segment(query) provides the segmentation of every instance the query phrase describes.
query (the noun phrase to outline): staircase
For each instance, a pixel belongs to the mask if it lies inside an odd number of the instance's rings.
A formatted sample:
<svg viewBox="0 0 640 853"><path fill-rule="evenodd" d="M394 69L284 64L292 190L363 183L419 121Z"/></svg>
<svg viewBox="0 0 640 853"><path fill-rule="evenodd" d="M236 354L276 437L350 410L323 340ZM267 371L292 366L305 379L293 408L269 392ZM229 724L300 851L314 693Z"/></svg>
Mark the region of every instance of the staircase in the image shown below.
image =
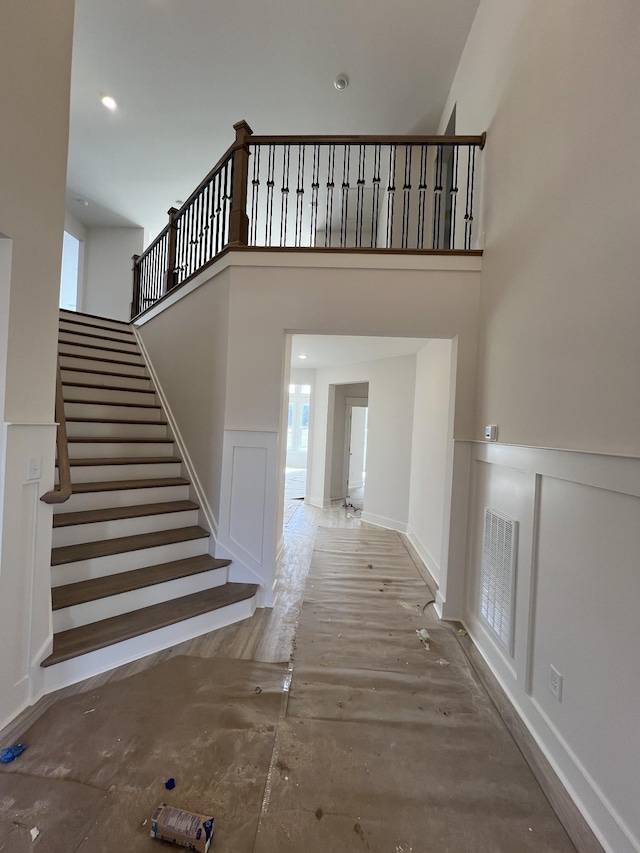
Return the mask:
<svg viewBox="0 0 640 853"><path fill-rule="evenodd" d="M209 532L198 524L199 506L189 498L189 481L184 477L164 415L131 328L125 323L64 311L60 313L59 351L71 469L72 495L68 502L54 506L52 564L53 652L43 662L47 690L61 687L252 615L256 605L257 585L228 582L228 561L209 556Z"/></svg>

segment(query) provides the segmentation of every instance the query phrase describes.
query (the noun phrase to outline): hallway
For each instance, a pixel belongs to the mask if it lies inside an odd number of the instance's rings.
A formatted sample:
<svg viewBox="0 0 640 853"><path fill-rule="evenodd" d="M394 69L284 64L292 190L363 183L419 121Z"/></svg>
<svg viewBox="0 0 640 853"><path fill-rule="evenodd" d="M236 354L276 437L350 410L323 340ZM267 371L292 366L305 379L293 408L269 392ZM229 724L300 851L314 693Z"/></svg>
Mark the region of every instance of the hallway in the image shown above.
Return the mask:
<svg viewBox="0 0 640 853"><path fill-rule="evenodd" d="M301 504L286 529L276 605L247 620L146 659L70 690L23 734L29 748L16 762L0 769L0 849L17 853L34 849L42 853L168 849L149 839L147 821L159 801L215 816L214 850L238 853L377 851L381 853L519 853L568 853L574 849L463 653L455 632L432 614L431 593L398 534L348 519L342 506L323 511ZM415 632L428 628L428 650ZM176 779L175 791L164 791L167 777ZM40 834L33 844L29 830L37 827Z"/></svg>

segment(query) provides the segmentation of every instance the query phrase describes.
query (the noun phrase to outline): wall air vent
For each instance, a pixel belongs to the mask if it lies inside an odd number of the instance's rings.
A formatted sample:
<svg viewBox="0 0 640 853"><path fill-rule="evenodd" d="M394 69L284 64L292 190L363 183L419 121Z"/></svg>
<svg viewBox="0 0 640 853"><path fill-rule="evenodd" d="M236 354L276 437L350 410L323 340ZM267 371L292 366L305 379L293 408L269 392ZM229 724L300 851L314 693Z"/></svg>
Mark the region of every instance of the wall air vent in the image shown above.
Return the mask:
<svg viewBox="0 0 640 853"><path fill-rule="evenodd" d="M517 547L517 534L518 522L486 506L485 513L481 581L480 613L483 620L509 654L513 656L513 638L515 595L515 566Z"/></svg>

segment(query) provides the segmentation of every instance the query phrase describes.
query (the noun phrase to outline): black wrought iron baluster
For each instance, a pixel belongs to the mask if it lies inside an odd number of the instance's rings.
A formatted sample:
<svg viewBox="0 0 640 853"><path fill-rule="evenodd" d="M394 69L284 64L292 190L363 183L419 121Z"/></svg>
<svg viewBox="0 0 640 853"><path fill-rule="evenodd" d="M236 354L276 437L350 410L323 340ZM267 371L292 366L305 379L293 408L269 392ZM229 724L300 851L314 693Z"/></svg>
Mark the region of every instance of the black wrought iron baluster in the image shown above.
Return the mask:
<svg viewBox="0 0 640 853"><path fill-rule="evenodd" d="M426 192L428 187L427 180L428 145L422 144L420 154L420 164L417 211L417 240L416 245L418 249L424 249L425 216L426 200Z"/></svg>
<svg viewBox="0 0 640 853"><path fill-rule="evenodd" d="M304 211L304 175L306 147L303 143L298 146L298 173L297 178L296 201L295 238L295 246L299 248L302 244L303 219Z"/></svg>
<svg viewBox="0 0 640 853"><path fill-rule="evenodd" d="M394 211L395 201L395 193L396 189L395 182L396 158L397 153L395 144L389 145L389 178L387 192L387 218L386 241L385 248L392 248Z"/></svg>
<svg viewBox="0 0 640 853"><path fill-rule="evenodd" d="M404 250L408 247L409 218L410 214L411 188L412 150L412 145L405 144L405 161L403 191L403 209L402 226L401 245Z"/></svg>
<svg viewBox="0 0 640 853"><path fill-rule="evenodd" d="M363 218L364 212L364 194L365 180L366 158L366 145L362 144L359 146L358 161L357 194L356 207L356 224L355 243L356 247L362 247L362 242Z"/></svg>
<svg viewBox="0 0 640 853"><path fill-rule="evenodd" d="M215 221L215 256L222 250L224 243L224 228L225 218L227 211L225 198L226 192L226 188L223 184L222 177L220 170L217 175L217 184L214 213ZM225 171L228 169L225 163Z"/></svg>
<svg viewBox="0 0 640 853"><path fill-rule="evenodd" d="M283 147L283 179L281 193L280 247L286 247L288 218L289 183L290 161L290 144L286 143Z"/></svg>
<svg viewBox="0 0 640 853"><path fill-rule="evenodd" d="M379 215L380 209L380 185L381 179L380 175L381 163L381 145L377 143L374 147L374 160L372 184L373 184L372 199L372 220L371 243L371 248L377 248L378 242Z"/></svg>
<svg viewBox="0 0 640 853"><path fill-rule="evenodd" d="M335 171L335 145L330 143L329 150L327 185L326 217L325 224L325 248L331 247L332 237L333 202Z"/></svg>
<svg viewBox="0 0 640 853"><path fill-rule="evenodd" d="M342 183L341 206L340 239L340 245L342 248L346 247L347 241L348 213L348 206L350 186L349 176L350 172L351 144L344 145L343 162L343 172Z"/></svg>
<svg viewBox="0 0 640 853"><path fill-rule="evenodd" d="M196 228L194 237L195 239L195 273L202 265L202 259L201 255L202 247L202 218L204 198L201 191L196 198Z"/></svg>
<svg viewBox="0 0 640 853"><path fill-rule="evenodd" d="M472 242L473 212L474 178L475 180L475 159L476 151L475 146L469 146L468 151L467 190L467 200L465 216L465 243L464 248L470 251Z"/></svg>
<svg viewBox="0 0 640 853"><path fill-rule="evenodd" d="M231 213L234 162L233 158L224 165L224 174L221 178L220 189L219 204L221 208L220 251L227 245L229 237L229 225Z"/></svg>
<svg viewBox="0 0 640 853"><path fill-rule="evenodd" d="M456 144L452 148L451 178L450 187L450 215L449 238L449 249L455 249L455 240L456 218L457 205L458 183L459 148Z"/></svg>
<svg viewBox="0 0 640 853"><path fill-rule="evenodd" d="M314 144L313 151L312 184L311 182L311 206L310 229L310 247L316 247L317 231L318 207L319 201L318 197L319 189L319 176L320 148L319 144Z"/></svg>
<svg viewBox="0 0 640 853"><path fill-rule="evenodd" d="M442 183L442 174L443 146L438 144L435 163L434 184L433 219L432 238L432 248L436 249L440 248L440 225L441 213Z"/></svg>
<svg viewBox="0 0 640 853"><path fill-rule="evenodd" d="M249 244L254 246L257 245L257 226L259 207L260 177L260 161L261 147L257 145L252 147L253 155L252 199Z"/></svg>
<svg viewBox="0 0 640 853"><path fill-rule="evenodd" d="M265 246L272 246L272 232L273 205L274 183L275 155L275 146L269 144L268 160L267 183L267 201L266 212L265 235Z"/></svg>

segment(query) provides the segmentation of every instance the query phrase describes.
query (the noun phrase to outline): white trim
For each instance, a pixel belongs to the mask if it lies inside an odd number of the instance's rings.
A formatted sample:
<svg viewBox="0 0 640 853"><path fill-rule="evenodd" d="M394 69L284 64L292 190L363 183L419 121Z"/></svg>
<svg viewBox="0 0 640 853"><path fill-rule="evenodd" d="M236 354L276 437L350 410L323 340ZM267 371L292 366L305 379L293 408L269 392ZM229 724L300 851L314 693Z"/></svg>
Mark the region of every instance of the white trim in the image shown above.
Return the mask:
<svg viewBox="0 0 640 853"><path fill-rule="evenodd" d="M417 535L410 525L407 525L406 535L410 542L425 565L435 584L439 587L439 581L441 573L441 569L440 565Z"/></svg>
<svg viewBox="0 0 640 853"><path fill-rule="evenodd" d="M360 517L362 521L373 525L396 531L407 535L407 523L368 512L363 510Z"/></svg>

